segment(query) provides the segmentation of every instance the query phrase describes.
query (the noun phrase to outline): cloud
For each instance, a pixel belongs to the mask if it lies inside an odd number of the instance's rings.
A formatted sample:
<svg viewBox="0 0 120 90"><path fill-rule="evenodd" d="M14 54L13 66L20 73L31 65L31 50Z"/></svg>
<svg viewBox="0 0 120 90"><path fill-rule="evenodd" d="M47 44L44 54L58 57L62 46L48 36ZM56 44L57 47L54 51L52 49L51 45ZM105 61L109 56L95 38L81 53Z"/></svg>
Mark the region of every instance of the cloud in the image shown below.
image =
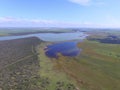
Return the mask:
<svg viewBox="0 0 120 90"><path fill-rule="evenodd" d="M82 5L87 5L92 1L90 0L69 0L70 2Z"/></svg>
<svg viewBox="0 0 120 90"><path fill-rule="evenodd" d="M105 5L105 2L103 2L99 0L67 0L70 2L84 6L92 6L90 5L94 6L98 6Z"/></svg>
<svg viewBox="0 0 120 90"><path fill-rule="evenodd" d="M0 17L0 27L74 27L81 28L81 27L85 28L83 27L88 28L111 28L109 27L114 28L120 28L120 21L113 17L109 16L107 16L105 21L105 19L104 18L105 23L104 24L102 23L103 24L95 23L87 21L77 23L75 22L65 22L52 20L48 20L32 19L17 18L9 17ZM111 23L108 23L109 22Z"/></svg>
<svg viewBox="0 0 120 90"><path fill-rule="evenodd" d="M20 18L6 17L0 17L0 27L78 27L81 25L77 23L65 22L58 21L52 20L47 20L33 19L28 19Z"/></svg>

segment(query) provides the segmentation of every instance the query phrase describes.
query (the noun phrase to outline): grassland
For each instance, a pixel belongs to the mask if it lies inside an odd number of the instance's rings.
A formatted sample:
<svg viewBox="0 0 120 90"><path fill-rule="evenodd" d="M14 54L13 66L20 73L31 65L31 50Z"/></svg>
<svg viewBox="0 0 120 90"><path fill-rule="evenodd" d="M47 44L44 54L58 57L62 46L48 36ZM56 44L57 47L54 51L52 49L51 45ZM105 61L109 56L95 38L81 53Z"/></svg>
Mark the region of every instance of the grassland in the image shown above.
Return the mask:
<svg viewBox="0 0 120 90"><path fill-rule="evenodd" d="M34 37L7 41L0 41L0 90L120 90L120 44L104 43L102 43L95 39L103 39L107 37L109 35L111 35L111 33L97 32L89 32L90 36L84 41L78 44L78 47L82 49L82 51L78 56L74 57L68 57L64 56L59 53L57 58L49 58L45 55L45 51L44 49L46 45L50 44L51 43L41 41L38 39ZM118 32L116 36L119 36Z"/></svg>
<svg viewBox="0 0 120 90"><path fill-rule="evenodd" d="M55 68L56 62L55 58L54 60L47 57L46 56L44 52L45 52L44 49L44 48L46 44L47 43L42 43L38 48L38 50L37 48L39 55L38 53L40 68L39 73L40 77L44 80L40 82L37 83L41 86L44 86L40 89L43 90L80 90L78 89L77 88L76 81L72 79L68 76L67 77L66 73L62 72L63 71L58 70ZM47 83L44 83L45 82Z"/></svg>
<svg viewBox="0 0 120 90"><path fill-rule="evenodd" d="M61 54L59 58L56 62L56 68L58 68L58 70L62 70L64 72L74 80L78 81L77 82L78 87L79 85L80 90L120 90L120 56L120 45L118 44L107 44L98 42L96 41L86 40L83 42L78 44L79 47L83 49L82 50L81 54L76 57L69 57L61 56Z"/></svg>
<svg viewBox="0 0 120 90"><path fill-rule="evenodd" d="M55 69L54 65L56 65L56 63L46 56L44 52L44 48L47 43L45 43L34 37L30 37L32 38L26 38L13 40L3 41L0 42L0 50L1 48L0 55L0 89L3 90L78 90L77 87L76 82L68 76L63 72L56 69Z"/></svg>
<svg viewBox="0 0 120 90"><path fill-rule="evenodd" d="M0 36L8 36L9 34L5 32L1 32L0 30Z"/></svg>
<svg viewBox="0 0 120 90"><path fill-rule="evenodd" d="M119 44L101 43L98 41L93 40L89 39L90 38L103 38L107 36L107 35L101 33L101 37L100 34L95 36L91 36L87 39L85 41L78 44L78 47L82 48L82 52L78 56L74 57L66 57L60 54L59 53L59 58L55 59L56 58L49 58L44 55L44 51L43 49L45 45L46 47L46 43L45 43L37 49L39 52L39 63L41 67L39 72L40 76L48 79L49 83L45 88L49 90L57 90L54 88L58 87L61 90L72 90L67 88L66 89L66 85L70 83L76 88L72 89L73 90L78 90L119 90L120 88L120 49L120 45ZM64 82L64 85L60 87L57 86L57 83Z"/></svg>

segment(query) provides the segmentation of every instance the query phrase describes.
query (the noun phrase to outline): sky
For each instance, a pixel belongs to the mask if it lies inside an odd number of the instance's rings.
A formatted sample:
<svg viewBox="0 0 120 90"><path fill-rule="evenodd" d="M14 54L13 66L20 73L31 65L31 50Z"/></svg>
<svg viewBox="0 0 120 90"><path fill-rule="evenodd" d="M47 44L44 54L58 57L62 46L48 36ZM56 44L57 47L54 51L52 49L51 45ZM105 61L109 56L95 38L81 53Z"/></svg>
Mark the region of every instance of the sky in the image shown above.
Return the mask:
<svg viewBox="0 0 120 90"><path fill-rule="evenodd" d="M88 27L86 28L90 27L111 28L120 28L120 0L0 0L0 27Z"/></svg>

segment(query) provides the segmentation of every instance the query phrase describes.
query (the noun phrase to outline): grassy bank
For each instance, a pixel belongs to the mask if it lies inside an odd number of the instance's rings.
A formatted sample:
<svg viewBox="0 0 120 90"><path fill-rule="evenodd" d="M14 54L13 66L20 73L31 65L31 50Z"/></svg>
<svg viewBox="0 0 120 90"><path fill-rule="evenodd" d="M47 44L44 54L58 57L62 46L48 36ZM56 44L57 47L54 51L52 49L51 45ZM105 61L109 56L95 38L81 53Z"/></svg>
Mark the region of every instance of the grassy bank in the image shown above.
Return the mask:
<svg viewBox="0 0 120 90"><path fill-rule="evenodd" d="M38 47L39 59L40 68L39 73L40 76L43 80L37 83L41 86L42 86L42 89L40 90L77 90L77 88L75 84L75 81L71 79L71 78L66 75L67 74L63 72L59 70L58 71L55 67L56 63L56 60L55 59L51 59L46 56L44 52L45 52L44 49L44 48L46 45L46 43L43 43Z"/></svg>
<svg viewBox="0 0 120 90"><path fill-rule="evenodd" d="M61 55L60 56L58 60L56 61L57 63L56 68L58 68L58 70L62 70L63 71L69 76L73 79L76 80L78 85L81 90L119 90L120 88L120 58L119 56L120 48L119 44L110 44L98 43L100 42L86 40L86 41L83 42L78 44L79 47L83 49L82 50L81 54L76 57L65 57Z"/></svg>

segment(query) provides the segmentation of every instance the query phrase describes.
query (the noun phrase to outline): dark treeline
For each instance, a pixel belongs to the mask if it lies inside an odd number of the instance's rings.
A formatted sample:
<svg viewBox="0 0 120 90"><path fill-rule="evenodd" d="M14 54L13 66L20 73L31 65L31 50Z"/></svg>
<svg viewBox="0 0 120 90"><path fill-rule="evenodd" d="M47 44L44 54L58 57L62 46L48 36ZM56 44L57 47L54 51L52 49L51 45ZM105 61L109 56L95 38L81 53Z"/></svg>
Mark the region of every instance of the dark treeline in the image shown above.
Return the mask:
<svg viewBox="0 0 120 90"><path fill-rule="evenodd" d="M120 37L112 35L110 35L104 38L99 38L101 39L97 38L91 38L88 40L95 40L100 42L103 43L116 44L120 44Z"/></svg>

